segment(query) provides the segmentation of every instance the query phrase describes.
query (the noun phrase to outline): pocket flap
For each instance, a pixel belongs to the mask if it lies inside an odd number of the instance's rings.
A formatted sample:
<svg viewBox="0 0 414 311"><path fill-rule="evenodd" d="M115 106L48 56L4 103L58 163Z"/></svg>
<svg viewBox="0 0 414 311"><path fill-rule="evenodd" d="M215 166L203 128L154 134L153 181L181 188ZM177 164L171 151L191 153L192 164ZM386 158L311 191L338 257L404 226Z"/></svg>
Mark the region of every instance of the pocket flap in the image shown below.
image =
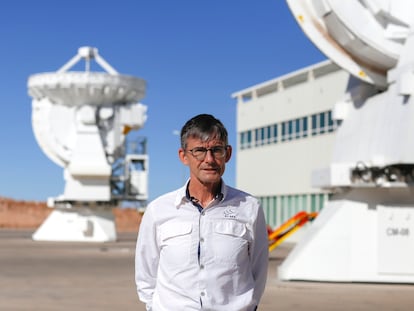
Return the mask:
<svg viewBox="0 0 414 311"><path fill-rule="evenodd" d="M214 227L216 232L221 234L230 235L234 236L241 237L246 233L246 225L242 223L231 221L226 221L222 222L217 222Z"/></svg>
<svg viewBox="0 0 414 311"><path fill-rule="evenodd" d="M172 238L189 234L192 232L192 224L190 223L183 223L175 222L173 223L167 223L160 226L160 236L162 241Z"/></svg>

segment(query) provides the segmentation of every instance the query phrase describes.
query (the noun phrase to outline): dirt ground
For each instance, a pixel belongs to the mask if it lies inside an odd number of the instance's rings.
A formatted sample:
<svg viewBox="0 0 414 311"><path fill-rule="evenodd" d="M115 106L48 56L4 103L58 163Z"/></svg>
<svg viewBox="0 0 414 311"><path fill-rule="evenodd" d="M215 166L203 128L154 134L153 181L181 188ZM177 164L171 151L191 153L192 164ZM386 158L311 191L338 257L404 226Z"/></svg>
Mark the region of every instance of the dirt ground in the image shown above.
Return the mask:
<svg viewBox="0 0 414 311"><path fill-rule="evenodd" d="M126 310L145 311L145 306L138 301L134 279L134 268L136 233L119 233L119 238L116 242L94 243L72 242L48 242L32 241L31 236L34 231L22 229L0 229L0 310L11 311L31 311L35 310L48 311L101 311ZM277 276L277 269L292 249L292 245L283 244L270 253L267 285L259 307L260 311L290 310L301 311L414 311L414 286L406 284L371 284L304 282L296 281L288 282L280 281Z"/></svg>
<svg viewBox="0 0 414 311"><path fill-rule="evenodd" d="M53 209L47 207L46 202L26 201L21 201L8 198L0 197L0 228L15 229L35 229L39 227L46 218L53 210ZM116 228L118 232L137 232L138 230L141 219L141 215L137 210L130 208L113 208L113 213L115 217Z"/></svg>
<svg viewBox="0 0 414 311"><path fill-rule="evenodd" d="M134 209L113 208L119 237L117 242L95 243L85 243L35 242L30 238L33 232L53 209L49 209L44 202L18 201L0 197L0 289L0 310L17 311L33 310L52 311L86 310L90 311L123 310L145 310L145 306L138 301L134 280L134 266L136 235L141 218L140 214ZM277 276L277 269L289 253L293 246L284 243L270 254L267 286L259 308L262 311L286 310L305 311L412 311L414 304L414 286L407 284L358 284L354 283L286 282L280 281Z"/></svg>

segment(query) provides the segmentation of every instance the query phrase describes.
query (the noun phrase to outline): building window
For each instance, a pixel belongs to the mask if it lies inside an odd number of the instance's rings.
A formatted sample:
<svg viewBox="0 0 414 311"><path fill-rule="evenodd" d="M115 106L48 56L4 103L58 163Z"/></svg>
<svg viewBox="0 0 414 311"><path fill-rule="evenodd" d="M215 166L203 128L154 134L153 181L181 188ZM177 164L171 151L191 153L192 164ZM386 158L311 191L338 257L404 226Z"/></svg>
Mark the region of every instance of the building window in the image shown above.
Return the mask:
<svg viewBox="0 0 414 311"><path fill-rule="evenodd" d="M319 203L319 198L317 194L312 194L311 197L311 212L315 212L318 211Z"/></svg>
<svg viewBox="0 0 414 311"><path fill-rule="evenodd" d="M286 123L288 123L288 140L292 140L293 138L294 131L293 124L294 126L293 120L290 120Z"/></svg>
<svg viewBox="0 0 414 311"><path fill-rule="evenodd" d="M281 141L283 142L287 140L287 122L283 122L281 125L282 130L281 137Z"/></svg>
<svg viewBox="0 0 414 311"><path fill-rule="evenodd" d="M312 135L316 135L317 134L318 124L317 119L317 115L313 115L311 116L312 122Z"/></svg>
<svg viewBox="0 0 414 311"><path fill-rule="evenodd" d="M323 134L325 133L334 131L336 127L334 122L332 118L332 112L330 111L325 111L327 112L323 112L316 114L311 115L312 121L312 135L316 135Z"/></svg>
<svg viewBox="0 0 414 311"><path fill-rule="evenodd" d="M281 140L284 141L289 141L295 139L299 139L305 137L307 137L307 132L308 128L307 121L308 117L301 117L303 118L298 118L293 120L285 121L281 123L282 129L282 136Z"/></svg>
<svg viewBox="0 0 414 311"><path fill-rule="evenodd" d="M261 136L261 132L260 129L255 129L255 146L257 146L261 145L262 140Z"/></svg>
<svg viewBox="0 0 414 311"><path fill-rule="evenodd" d="M328 114L328 132L331 132L335 130L336 129L336 125L333 119L332 118L332 111L329 111Z"/></svg>
<svg viewBox="0 0 414 311"><path fill-rule="evenodd" d="M273 133L271 141L274 143L277 143L278 139L278 126L279 125L275 124L271 127L273 128L273 132L272 130Z"/></svg>
<svg viewBox="0 0 414 311"><path fill-rule="evenodd" d="M303 137L307 137L307 117L303 117L295 120L295 133L296 139L299 139Z"/></svg>
<svg viewBox="0 0 414 311"><path fill-rule="evenodd" d="M279 126L281 129L280 141L284 142L308 137L308 132L309 128L308 123L308 118L311 124L310 132L312 136L318 135L334 131L336 128L336 123L332 120L332 111L327 111L314 114L310 116L307 116L270 125L246 131L240 133L240 149L246 149L254 147L252 146L259 147L265 145L277 143L279 140Z"/></svg>
<svg viewBox="0 0 414 311"><path fill-rule="evenodd" d="M327 201L331 194L327 193L314 193L312 194L282 195L278 196L265 196L259 198L264 211L267 224L274 229L280 226L300 211L315 212L319 212L323 208L326 201Z"/></svg>
<svg viewBox="0 0 414 311"><path fill-rule="evenodd" d="M322 113L319 113L319 126L320 132L319 132L320 134L325 133L326 129L326 115L323 111Z"/></svg>
<svg viewBox="0 0 414 311"><path fill-rule="evenodd" d="M322 193L320 194L319 195L319 204L318 211L320 211L323 207L325 203L327 197L328 196Z"/></svg>
<svg viewBox="0 0 414 311"><path fill-rule="evenodd" d="M290 120L288 121L282 122L282 134L281 141L289 141L293 139L294 137L295 130L294 125L294 120Z"/></svg>
<svg viewBox="0 0 414 311"><path fill-rule="evenodd" d="M270 144L271 142L271 126L268 126L264 128L264 136L263 140L264 144Z"/></svg>
<svg viewBox="0 0 414 311"><path fill-rule="evenodd" d="M250 131L245 131L240 134L240 148L243 149L251 148L252 144L252 132Z"/></svg>
<svg viewBox="0 0 414 311"><path fill-rule="evenodd" d="M302 120L303 128L302 137L307 137L308 127L308 117L303 117Z"/></svg>
<svg viewBox="0 0 414 311"><path fill-rule="evenodd" d="M295 122L295 131L296 133L295 138L297 139L301 138L301 119L296 119Z"/></svg>
<svg viewBox="0 0 414 311"><path fill-rule="evenodd" d="M268 196L264 197L260 197L260 201L265 214L266 224L272 228L275 228L277 225L277 214L278 216L277 208L277 197L275 196Z"/></svg>

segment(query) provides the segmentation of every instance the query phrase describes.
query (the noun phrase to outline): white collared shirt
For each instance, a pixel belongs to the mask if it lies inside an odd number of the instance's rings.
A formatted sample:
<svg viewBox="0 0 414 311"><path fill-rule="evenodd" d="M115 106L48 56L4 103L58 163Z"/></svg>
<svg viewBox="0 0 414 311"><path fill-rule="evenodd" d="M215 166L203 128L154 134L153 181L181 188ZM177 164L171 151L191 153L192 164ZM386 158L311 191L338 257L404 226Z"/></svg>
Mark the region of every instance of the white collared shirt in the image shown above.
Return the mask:
<svg viewBox="0 0 414 311"><path fill-rule="evenodd" d="M258 305L265 287L268 263L268 243L266 225L263 211L257 199L248 194L225 185L223 181L222 186L222 200L216 199L200 212L186 197L186 186L157 198L148 205L141 223L137 243L135 263L135 279L140 300L146 304L147 310L160 311L212 310L251 311Z"/></svg>

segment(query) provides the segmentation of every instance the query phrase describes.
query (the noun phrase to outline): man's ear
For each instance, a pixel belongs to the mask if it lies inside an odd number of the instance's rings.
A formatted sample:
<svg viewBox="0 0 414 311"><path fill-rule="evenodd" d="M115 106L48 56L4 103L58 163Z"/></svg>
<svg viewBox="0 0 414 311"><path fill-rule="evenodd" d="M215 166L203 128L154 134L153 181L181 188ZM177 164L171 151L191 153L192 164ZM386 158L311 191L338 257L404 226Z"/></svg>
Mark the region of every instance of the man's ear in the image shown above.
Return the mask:
<svg viewBox="0 0 414 311"><path fill-rule="evenodd" d="M178 151L179 158L181 162L185 165L188 165L188 159L187 154L184 149L180 148Z"/></svg>
<svg viewBox="0 0 414 311"><path fill-rule="evenodd" d="M227 148L225 161L226 163L231 159L232 151L232 147L229 145Z"/></svg>

